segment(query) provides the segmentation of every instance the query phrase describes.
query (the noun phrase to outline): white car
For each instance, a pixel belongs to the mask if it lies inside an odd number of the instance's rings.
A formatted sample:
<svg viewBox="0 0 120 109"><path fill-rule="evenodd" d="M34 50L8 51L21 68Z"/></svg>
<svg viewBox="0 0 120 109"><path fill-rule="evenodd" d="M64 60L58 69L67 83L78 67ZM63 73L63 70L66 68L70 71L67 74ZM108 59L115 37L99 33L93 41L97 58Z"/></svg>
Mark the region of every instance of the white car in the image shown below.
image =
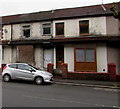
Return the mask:
<svg viewBox="0 0 120 109"><path fill-rule="evenodd" d="M3 68L2 77L5 82L9 82L11 79L15 79L28 80L34 81L36 84L41 84L45 82L53 83L53 75L50 73L46 71L40 70L39 70L31 65L30 64L22 63L11 63L13 64L8 64Z"/></svg>

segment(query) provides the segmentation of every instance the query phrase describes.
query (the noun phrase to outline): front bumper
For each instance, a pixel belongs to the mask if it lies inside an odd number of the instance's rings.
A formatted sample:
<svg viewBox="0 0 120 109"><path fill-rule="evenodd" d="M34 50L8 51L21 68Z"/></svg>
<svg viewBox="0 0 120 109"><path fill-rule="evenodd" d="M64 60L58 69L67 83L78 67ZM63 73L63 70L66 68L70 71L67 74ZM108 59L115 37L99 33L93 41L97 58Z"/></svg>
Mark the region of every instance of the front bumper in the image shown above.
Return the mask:
<svg viewBox="0 0 120 109"><path fill-rule="evenodd" d="M45 78L44 81L45 82L53 83L53 79L54 81L53 77L49 77L51 78Z"/></svg>

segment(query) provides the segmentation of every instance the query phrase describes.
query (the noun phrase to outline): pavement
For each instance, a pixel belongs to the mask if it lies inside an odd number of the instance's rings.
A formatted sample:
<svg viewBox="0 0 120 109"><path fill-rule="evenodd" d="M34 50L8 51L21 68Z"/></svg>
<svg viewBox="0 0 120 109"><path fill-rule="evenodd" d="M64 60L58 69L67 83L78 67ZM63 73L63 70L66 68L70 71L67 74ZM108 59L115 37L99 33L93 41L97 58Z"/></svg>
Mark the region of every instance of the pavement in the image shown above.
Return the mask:
<svg viewBox="0 0 120 109"><path fill-rule="evenodd" d="M79 80L65 79L61 79L55 78L54 81L55 84L66 85L82 86L89 87L93 87L104 88L119 89L120 89L120 82L116 82L106 81L90 80ZM0 80L2 80L2 76L0 74Z"/></svg>
<svg viewBox="0 0 120 109"><path fill-rule="evenodd" d="M92 87L105 88L119 89L120 89L120 82L116 82L106 81L90 80L79 80L65 79L54 79L54 81L56 84L67 85L83 86Z"/></svg>

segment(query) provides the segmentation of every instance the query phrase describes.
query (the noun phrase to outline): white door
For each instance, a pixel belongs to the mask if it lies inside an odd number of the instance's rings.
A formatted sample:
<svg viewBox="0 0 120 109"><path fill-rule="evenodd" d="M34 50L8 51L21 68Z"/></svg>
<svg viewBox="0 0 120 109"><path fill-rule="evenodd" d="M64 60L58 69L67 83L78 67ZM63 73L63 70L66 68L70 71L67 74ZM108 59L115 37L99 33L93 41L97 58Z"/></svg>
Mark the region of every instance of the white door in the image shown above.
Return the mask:
<svg viewBox="0 0 120 109"><path fill-rule="evenodd" d="M53 56L52 49L44 49L44 68L47 68L47 64L50 63L54 62L53 61Z"/></svg>

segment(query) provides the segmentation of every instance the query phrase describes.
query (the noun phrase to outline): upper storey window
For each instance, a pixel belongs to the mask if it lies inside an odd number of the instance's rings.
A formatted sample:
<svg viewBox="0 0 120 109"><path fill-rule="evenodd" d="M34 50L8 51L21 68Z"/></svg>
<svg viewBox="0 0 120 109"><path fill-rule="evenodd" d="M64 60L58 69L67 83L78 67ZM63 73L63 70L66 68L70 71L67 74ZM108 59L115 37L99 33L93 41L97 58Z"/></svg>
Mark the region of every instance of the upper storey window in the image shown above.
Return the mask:
<svg viewBox="0 0 120 109"><path fill-rule="evenodd" d="M64 36L64 23L63 22L61 23L56 23L55 27L56 29L56 36Z"/></svg>
<svg viewBox="0 0 120 109"><path fill-rule="evenodd" d="M79 29L80 35L89 35L89 20L82 20L84 21L80 21L79 24Z"/></svg>
<svg viewBox="0 0 120 109"><path fill-rule="evenodd" d="M25 38L29 38L31 35L31 26L29 25L24 25L23 27L22 25L23 35Z"/></svg>
<svg viewBox="0 0 120 109"><path fill-rule="evenodd" d="M44 24L42 25L43 31L43 35L51 35L51 24L49 23Z"/></svg>

